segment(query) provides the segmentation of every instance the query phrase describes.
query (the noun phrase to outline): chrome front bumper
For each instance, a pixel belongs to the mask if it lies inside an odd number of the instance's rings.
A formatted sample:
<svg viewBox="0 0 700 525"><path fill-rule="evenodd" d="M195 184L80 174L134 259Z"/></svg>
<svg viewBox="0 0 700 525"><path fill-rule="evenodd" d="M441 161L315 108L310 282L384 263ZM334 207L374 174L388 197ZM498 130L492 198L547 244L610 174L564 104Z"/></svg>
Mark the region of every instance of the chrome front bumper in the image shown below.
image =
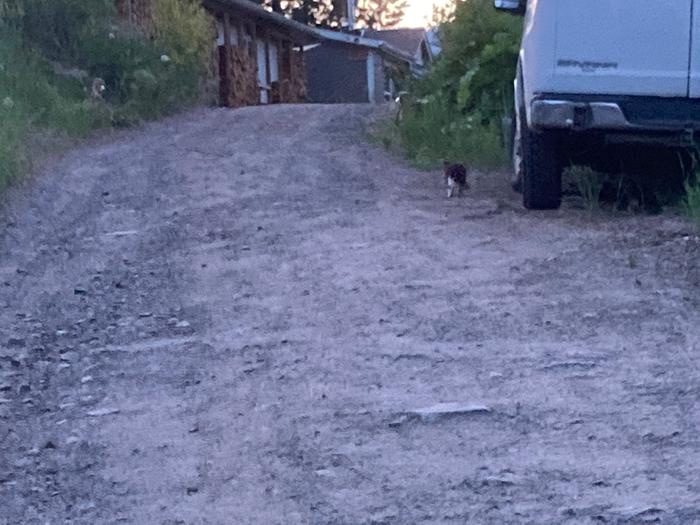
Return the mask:
<svg viewBox="0 0 700 525"><path fill-rule="evenodd" d="M583 130L591 129L608 130L633 130L641 128L628 121L618 103L600 102L576 102L560 100L536 100L532 103L531 114L531 126L536 129L560 129Z"/></svg>
<svg viewBox="0 0 700 525"><path fill-rule="evenodd" d="M700 141L700 99L665 99L655 98L621 101L599 100L561 100L553 97L536 99L531 103L530 126L536 130L556 129L577 132L601 133L607 143L642 143L685 147L694 146Z"/></svg>

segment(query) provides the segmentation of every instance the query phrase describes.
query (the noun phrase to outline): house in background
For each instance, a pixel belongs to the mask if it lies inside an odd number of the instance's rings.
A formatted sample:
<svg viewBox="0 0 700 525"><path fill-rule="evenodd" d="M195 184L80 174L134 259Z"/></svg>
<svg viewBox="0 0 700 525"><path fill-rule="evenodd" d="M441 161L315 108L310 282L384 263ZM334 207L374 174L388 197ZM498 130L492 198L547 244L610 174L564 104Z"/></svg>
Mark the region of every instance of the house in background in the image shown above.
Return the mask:
<svg viewBox="0 0 700 525"><path fill-rule="evenodd" d="M426 32L428 41L434 60L441 54L442 50L442 43L440 37L440 31L439 27L435 27L430 29Z"/></svg>
<svg viewBox="0 0 700 525"><path fill-rule="evenodd" d="M385 42L392 47L412 57L412 70L415 75L420 75L428 68L435 58L428 31L422 28L403 28L399 29L384 29L380 30L366 29L361 32L364 37Z"/></svg>
<svg viewBox="0 0 700 525"><path fill-rule="evenodd" d="M226 108L262 104L308 102L333 103L378 103L394 98L409 77L420 75L433 60L434 53L424 29L369 30L354 30L355 0L333 0L333 4L341 14L341 28L337 31L319 29L305 25L265 8L263 0L200 0L212 19L212 52L207 83L209 93L217 92L218 103ZM148 35L152 32L151 0L114 0L119 14Z"/></svg>
<svg viewBox="0 0 700 525"><path fill-rule="evenodd" d="M322 37L323 43L306 47L305 56L308 86L307 101L318 103L380 103L395 96L398 88L415 70L414 56L396 48L384 41L365 37L354 33L316 29L317 33Z"/></svg>
<svg viewBox="0 0 700 525"><path fill-rule="evenodd" d="M317 30L324 42L306 48L306 60L308 84L308 101L320 103L377 103L394 99L409 78L423 75L436 56L426 29L399 29L385 30L355 29L355 0L333 0L333 6L341 12L341 19L345 22L339 31Z"/></svg>

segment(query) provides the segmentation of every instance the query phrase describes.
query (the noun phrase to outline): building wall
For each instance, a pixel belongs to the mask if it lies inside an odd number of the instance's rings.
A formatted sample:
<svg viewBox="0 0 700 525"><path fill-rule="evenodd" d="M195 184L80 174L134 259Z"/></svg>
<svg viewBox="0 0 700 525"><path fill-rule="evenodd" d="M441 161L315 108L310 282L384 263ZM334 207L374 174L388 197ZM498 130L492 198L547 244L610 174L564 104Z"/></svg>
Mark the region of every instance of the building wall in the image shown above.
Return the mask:
<svg viewBox="0 0 700 525"><path fill-rule="evenodd" d="M385 102L385 91L387 79L387 75L385 59L378 53L375 53L374 67L375 71L374 76L375 80L374 91L374 102L378 104Z"/></svg>
<svg viewBox="0 0 700 525"><path fill-rule="evenodd" d="M257 79L257 65L255 60L244 47L231 47L228 56L228 67L224 68L222 63L226 61L227 57L223 46L219 46L220 71L226 71L226 75L220 79L222 83L226 83L225 88L220 91L220 105L228 107L239 107L260 104L260 97Z"/></svg>
<svg viewBox="0 0 700 525"><path fill-rule="evenodd" d="M289 58L289 65L286 64L286 60L283 56L280 62L282 70L280 74L280 81L272 84L272 103L300 103L308 101L307 90L307 83L305 57L302 53L295 51L291 51ZM289 67L290 75L285 73L286 67Z"/></svg>
<svg viewBox="0 0 700 525"><path fill-rule="evenodd" d="M362 47L337 43L325 43L306 51L305 55L308 87L308 101L319 103L367 103L369 100L367 83L368 75L368 54L367 49Z"/></svg>
<svg viewBox="0 0 700 525"><path fill-rule="evenodd" d="M293 44L284 36L270 37L268 44L270 55L270 86L267 82L267 64L264 39L268 33L273 35L276 28L258 24L254 31L254 22L247 20L238 20L234 11L231 16L229 51L224 51L222 14L207 10L211 21L212 51L203 84L205 100L217 100L221 106L234 107L260 104L262 102L289 103L304 102L306 97L306 70L302 54L292 48ZM152 0L114 0L116 9L120 16L150 36L153 32L152 13ZM255 47L252 32L256 33ZM268 88L263 91L260 86Z"/></svg>
<svg viewBox="0 0 700 525"><path fill-rule="evenodd" d="M267 48L270 55L269 61L270 67L270 84L266 83L268 78L264 27L257 27L255 39L252 34L252 24L248 22L241 22L232 18L230 26L230 38L228 74L222 77L220 104L229 107L236 107L272 103L298 103L306 100L306 72L302 54L293 49L293 43L289 41L284 42L279 38L269 37ZM225 63L224 48L223 24L220 19L217 23L218 31L217 46L221 64Z"/></svg>

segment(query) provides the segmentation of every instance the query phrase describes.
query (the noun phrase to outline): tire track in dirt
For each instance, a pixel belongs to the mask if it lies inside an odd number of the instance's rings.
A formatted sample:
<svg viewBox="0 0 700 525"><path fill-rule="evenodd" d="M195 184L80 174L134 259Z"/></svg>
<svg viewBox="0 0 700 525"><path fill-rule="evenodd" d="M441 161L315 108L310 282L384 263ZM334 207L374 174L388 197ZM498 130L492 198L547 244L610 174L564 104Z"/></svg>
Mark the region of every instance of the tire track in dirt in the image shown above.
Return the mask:
<svg viewBox="0 0 700 525"><path fill-rule="evenodd" d="M71 151L9 197L0 249L0 523L299 523L641 523L691 523L700 519L698 343L697 240L683 221L673 217L592 217L568 207L554 213L524 213L500 175L475 173L474 191L463 200L446 201L439 175L415 172L364 141L364 129L373 112L365 106L282 106L231 111L200 110ZM488 411L448 411L445 407L483 405Z"/></svg>

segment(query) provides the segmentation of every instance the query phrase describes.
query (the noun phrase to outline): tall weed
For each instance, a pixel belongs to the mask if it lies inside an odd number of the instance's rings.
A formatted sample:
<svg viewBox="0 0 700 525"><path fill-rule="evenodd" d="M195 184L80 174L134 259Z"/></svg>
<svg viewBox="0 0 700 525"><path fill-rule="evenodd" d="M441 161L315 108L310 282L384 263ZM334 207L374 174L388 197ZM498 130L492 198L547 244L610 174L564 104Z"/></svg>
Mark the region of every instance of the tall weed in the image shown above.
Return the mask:
<svg viewBox="0 0 700 525"><path fill-rule="evenodd" d="M406 110L399 126L399 132L405 155L417 166L423 168L432 168L443 159L468 162L476 167L489 168L501 165L505 162L505 152L501 142L500 132L497 126L490 124L485 125L474 115L463 115L453 109L448 102L436 95Z"/></svg>
<svg viewBox="0 0 700 525"><path fill-rule="evenodd" d="M0 187L1 189L24 172L28 166L28 158L24 143L27 131L27 124L25 116L18 108L12 105L11 98L7 97L0 99Z"/></svg>
<svg viewBox="0 0 700 525"><path fill-rule="evenodd" d="M700 155L700 148L696 147L693 157L689 175L686 179L685 184L686 197L685 198L685 206L688 216L694 223L700 232L700 163L699 159Z"/></svg>
<svg viewBox="0 0 700 525"><path fill-rule="evenodd" d="M440 25L442 52L438 60L426 76L415 82L411 89L415 103L405 109L403 118L399 125L402 144L408 158L420 166L433 167L436 161L444 158L464 161L474 165L488 168L504 164L507 157L502 131L503 118L512 112L513 82L523 20L499 13L492 8L491 0L471 0L456 3L454 17Z"/></svg>
<svg viewBox="0 0 700 525"><path fill-rule="evenodd" d="M168 50L171 59L176 65L190 67L196 70L201 69L205 64L210 51L213 36L209 20L199 0L154 0L153 9L153 19L156 39L159 45Z"/></svg>
<svg viewBox="0 0 700 525"><path fill-rule="evenodd" d="M565 176L570 177L575 184L583 200L585 208L590 212L600 209L600 200L601 194L607 179L606 175L598 172L591 168L586 166L572 166L566 170Z"/></svg>

